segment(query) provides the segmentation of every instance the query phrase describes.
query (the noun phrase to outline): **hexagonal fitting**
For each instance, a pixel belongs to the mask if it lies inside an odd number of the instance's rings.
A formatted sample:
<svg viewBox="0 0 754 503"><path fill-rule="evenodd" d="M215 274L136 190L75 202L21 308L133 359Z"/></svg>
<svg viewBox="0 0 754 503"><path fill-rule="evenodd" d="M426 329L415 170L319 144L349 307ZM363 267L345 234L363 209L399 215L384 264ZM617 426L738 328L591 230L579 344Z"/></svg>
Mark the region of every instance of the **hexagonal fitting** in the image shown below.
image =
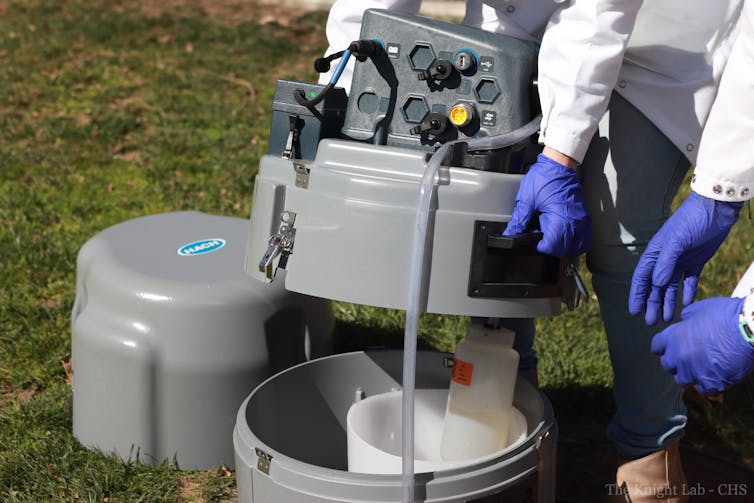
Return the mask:
<svg viewBox="0 0 754 503"><path fill-rule="evenodd" d="M432 47L428 44L419 43L413 47L409 54L409 60L413 69L416 70L426 70L435 59L435 55Z"/></svg>
<svg viewBox="0 0 754 503"><path fill-rule="evenodd" d="M423 96L409 96L401 107L406 122L413 123L421 123L429 111L429 108Z"/></svg>
<svg viewBox="0 0 754 503"><path fill-rule="evenodd" d="M478 101L481 103L492 103L497 99L500 94L500 89L495 80L488 78L482 78L475 87L474 91Z"/></svg>

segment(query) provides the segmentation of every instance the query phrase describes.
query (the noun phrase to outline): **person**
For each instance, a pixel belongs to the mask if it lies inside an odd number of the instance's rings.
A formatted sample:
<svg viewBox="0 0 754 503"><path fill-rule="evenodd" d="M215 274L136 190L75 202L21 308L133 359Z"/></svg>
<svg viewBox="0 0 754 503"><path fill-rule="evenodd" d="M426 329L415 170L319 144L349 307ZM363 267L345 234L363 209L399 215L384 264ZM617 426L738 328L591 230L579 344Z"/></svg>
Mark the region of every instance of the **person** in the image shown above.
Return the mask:
<svg viewBox="0 0 754 503"><path fill-rule="evenodd" d="M633 314L644 312L647 323L654 323L661 309L664 320L669 322L675 310L678 290L682 288L682 321L672 324L654 337L650 350L659 356L662 367L673 375L679 386L695 386L701 394L716 394L739 381L754 370L754 263L748 270L730 298L716 297L692 303L702 268L727 236L744 202L754 197L754 157L751 146L754 136L754 2L747 0L742 11L740 32L734 46L700 142L699 155L692 180L692 193L652 239L638 264L633 276L629 307Z"/></svg>
<svg viewBox="0 0 754 503"><path fill-rule="evenodd" d="M682 391L649 350L652 337L659 330L630 315L626 307L633 270L639 258L639 249L647 243L669 216L671 202L689 167L695 162L698 143L736 32L741 1L655 0L643 4L637 0L485 0L468 0L464 24L529 40L540 40L538 87L543 114L540 137L544 152L523 178L507 232L515 233L526 227L533 212L539 212L543 238L538 247L540 252L573 257L585 250L607 337L614 377L615 413L607 432L622 459L616 474L618 484L626 488L632 501L656 500L685 501L680 488L685 482L677 444L687 420ZM350 41L358 38L362 12L368 8L382 8L417 14L421 0L336 0L327 22L328 53L347 47ZM520 319L516 344L523 361L536 361L532 350L533 322ZM347 72L341 82L349 82Z"/></svg>

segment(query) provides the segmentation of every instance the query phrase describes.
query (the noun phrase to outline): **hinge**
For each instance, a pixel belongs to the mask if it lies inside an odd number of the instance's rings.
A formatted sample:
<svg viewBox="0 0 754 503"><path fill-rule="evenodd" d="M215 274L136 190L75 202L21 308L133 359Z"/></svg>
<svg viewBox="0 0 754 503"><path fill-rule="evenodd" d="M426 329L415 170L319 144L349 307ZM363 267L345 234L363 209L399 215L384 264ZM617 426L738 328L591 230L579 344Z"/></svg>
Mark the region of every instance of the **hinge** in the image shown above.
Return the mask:
<svg viewBox="0 0 754 503"><path fill-rule="evenodd" d="M309 180L310 169L303 164L294 161L293 166L295 173L295 186L301 188L306 189L308 188Z"/></svg>
<svg viewBox="0 0 754 503"><path fill-rule="evenodd" d="M255 452L258 458L257 468L264 474L269 475L270 471L270 465L272 458L272 456L258 448L255 448Z"/></svg>

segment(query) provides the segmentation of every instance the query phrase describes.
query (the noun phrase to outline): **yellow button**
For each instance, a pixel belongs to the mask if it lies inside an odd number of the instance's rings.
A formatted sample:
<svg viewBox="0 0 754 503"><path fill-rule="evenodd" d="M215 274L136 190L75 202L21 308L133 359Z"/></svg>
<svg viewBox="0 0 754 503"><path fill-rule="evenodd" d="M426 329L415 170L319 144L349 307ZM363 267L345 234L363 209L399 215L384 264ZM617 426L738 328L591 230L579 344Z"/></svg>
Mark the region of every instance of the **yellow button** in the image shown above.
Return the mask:
<svg viewBox="0 0 754 503"><path fill-rule="evenodd" d="M452 124L457 127L461 127L465 126L471 122L473 115L473 109L469 105L462 103L453 106L449 113L449 119Z"/></svg>

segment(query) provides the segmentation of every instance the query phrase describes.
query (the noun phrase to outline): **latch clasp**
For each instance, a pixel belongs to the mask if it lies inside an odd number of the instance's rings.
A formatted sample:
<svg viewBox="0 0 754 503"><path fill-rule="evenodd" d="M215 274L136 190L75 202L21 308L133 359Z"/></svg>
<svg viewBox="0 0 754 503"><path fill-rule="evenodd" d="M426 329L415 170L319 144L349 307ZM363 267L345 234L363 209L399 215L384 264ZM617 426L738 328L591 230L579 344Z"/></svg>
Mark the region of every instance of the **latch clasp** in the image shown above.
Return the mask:
<svg viewBox="0 0 754 503"><path fill-rule="evenodd" d="M260 272L264 273L269 280L273 280L278 267L285 269L288 257L292 251L294 242L295 234L294 224L296 216L296 212L285 211L281 213L281 223L277 233L269 237L268 242L268 248L258 264L258 268ZM277 267L273 267L273 261L280 255Z"/></svg>
<svg viewBox="0 0 754 503"><path fill-rule="evenodd" d="M286 140L286 144L282 153L282 159L293 159L300 158L300 130L301 128L299 116L295 114L289 116L289 132Z"/></svg>

